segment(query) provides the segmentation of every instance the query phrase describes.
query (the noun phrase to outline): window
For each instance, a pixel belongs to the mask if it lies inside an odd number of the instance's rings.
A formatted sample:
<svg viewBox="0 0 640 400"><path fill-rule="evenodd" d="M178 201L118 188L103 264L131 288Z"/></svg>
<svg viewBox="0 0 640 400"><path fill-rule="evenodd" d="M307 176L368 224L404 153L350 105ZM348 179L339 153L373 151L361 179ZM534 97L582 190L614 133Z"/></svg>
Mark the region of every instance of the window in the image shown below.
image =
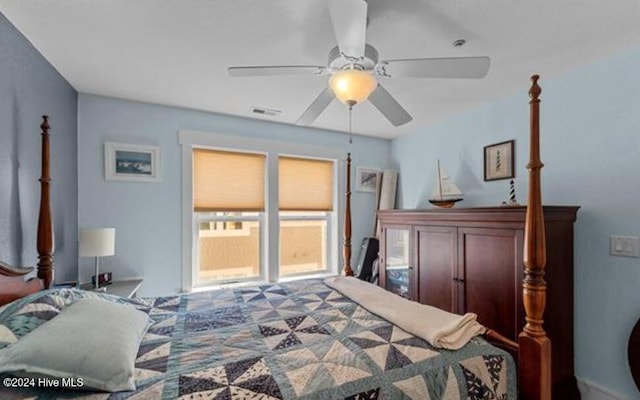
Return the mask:
<svg viewBox="0 0 640 400"><path fill-rule="evenodd" d="M328 271L328 227L331 213L284 213L280 212L280 268L279 273L280 277L288 277Z"/></svg>
<svg viewBox="0 0 640 400"><path fill-rule="evenodd" d="M262 223L264 211L265 155L261 154L231 152L203 149L193 149L193 186L194 220L197 227L196 240L197 248L195 286L203 286L214 283L258 279L264 276L263 272L261 252Z"/></svg>
<svg viewBox="0 0 640 400"><path fill-rule="evenodd" d="M317 157L284 155L273 151L262 153L199 148L191 147L189 158L191 162L191 185L192 197L186 197L193 206L189 211L192 235L189 241L192 251L188 260L191 265L187 289L223 283L262 280L275 280L285 277L295 277L337 271L337 246L331 244L337 239L334 204L336 200L335 161Z"/></svg>
<svg viewBox="0 0 640 400"><path fill-rule="evenodd" d="M278 165L280 226L279 232L280 240L280 264L279 277L285 277L313 273L325 272L328 268L329 251L327 229L330 224L333 208L333 178L334 172L333 162L322 160L294 157L280 156Z"/></svg>
<svg viewBox="0 0 640 400"><path fill-rule="evenodd" d="M224 211L264 211L265 154L242 153L202 149L193 149L194 209L197 212Z"/></svg>

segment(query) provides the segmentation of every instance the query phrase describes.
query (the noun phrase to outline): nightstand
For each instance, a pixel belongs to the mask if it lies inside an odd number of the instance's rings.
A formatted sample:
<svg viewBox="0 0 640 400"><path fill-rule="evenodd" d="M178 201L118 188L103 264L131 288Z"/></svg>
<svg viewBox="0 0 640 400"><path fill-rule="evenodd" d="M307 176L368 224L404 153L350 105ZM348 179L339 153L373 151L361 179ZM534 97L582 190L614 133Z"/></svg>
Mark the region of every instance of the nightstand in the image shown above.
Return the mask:
<svg viewBox="0 0 640 400"><path fill-rule="evenodd" d="M135 297L137 291L141 285L143 281L142 279L130 279L126 280L114 281L110 284L102 286L99 290L100 292L113 295L130 298ZM81 284L80 289L87 290L93 290L93 286L91 283Z"/></svg>

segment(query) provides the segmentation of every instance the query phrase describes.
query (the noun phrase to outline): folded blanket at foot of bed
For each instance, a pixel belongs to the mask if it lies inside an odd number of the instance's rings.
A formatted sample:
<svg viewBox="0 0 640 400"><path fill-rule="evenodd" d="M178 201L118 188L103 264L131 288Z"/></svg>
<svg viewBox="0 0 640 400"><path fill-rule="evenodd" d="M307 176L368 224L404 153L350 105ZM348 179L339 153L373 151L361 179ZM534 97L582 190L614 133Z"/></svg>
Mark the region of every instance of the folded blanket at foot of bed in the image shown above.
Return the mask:
<svg viewBox="0 0 640 400"><path fill-rule="evenodd" d="M333 277L325 280L325 284L340 292L371 312L389 321L410 333L427 341L434 347L455 350L462 348L472 338L485 332L486 328L477 322L477 314L469 313L462 315L450 313L434 307L417 303L403 298L380 287L353 277Z"/></svg>

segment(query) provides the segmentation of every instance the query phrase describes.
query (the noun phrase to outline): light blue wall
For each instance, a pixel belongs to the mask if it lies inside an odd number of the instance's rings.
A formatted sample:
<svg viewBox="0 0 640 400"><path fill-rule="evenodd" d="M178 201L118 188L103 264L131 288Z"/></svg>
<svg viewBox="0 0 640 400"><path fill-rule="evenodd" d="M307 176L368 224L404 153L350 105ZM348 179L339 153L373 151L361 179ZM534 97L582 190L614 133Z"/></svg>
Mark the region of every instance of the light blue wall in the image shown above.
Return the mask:
<svg viewBox="0 0 640 400"><path fill-rule="evenodd" d="M145 279L141 295L161 295L179 291L181 283L181 163L178 130L188 130L237 135L252 138L268 139L347 149L347 138L345 134L169 107L84 94L80 94L78 105L79 218L79 227L116 227L116 256L102 258L103 270L111 270L120 277L141 276ZM160 146L162 154L162 183L151 183L104 181L104 141L109 141ZM390 141L355 136L352 150L353 165L380 168L388 167ZM362 238L369 235L372 228L375 196L367 193L354 192L352 197L353 211L353 238L354 260L357 255ZM93 264L91 260L81 259L83 281L90 279Z"/></svg>
<svg viewBox="0 0 640 400"><path fill-rule="evenodd" d="M36 237L40 192L40 170L41 138L39 125L43 114L50 115L51 135L52 212L54 221L56 282L74 279L77 260L77 125L77 93L69 84L10 22L0 12L0 259L15 265L33 265L37 264Z"/></svg>
<svg viewBox="0 0 640 400"><path fill-rule="evenodd" d="M636 398L640 395L633 384L626 358L627 343L631 329L640 315L640 258L609 257L609 235L640 235L640 46L616 56L572 71L560 77L547 79L541 76L541 157L546 167L542 170L544 204L573 204L581 206L575 227L575 355L577 376L591 381L629 398ZM424 208L433 184L434 167L438 157L459 187L467 194L462 206L495 206L508 198L508 180L483 182L483 146L511 139L516 139L516 189L518 200L523 204L526 199L529 121L528 97L529 75L522 74L522 90L510 97L484 105L432 127L392 141L391 164L400 170L399 203L402 208Z"/></svg>

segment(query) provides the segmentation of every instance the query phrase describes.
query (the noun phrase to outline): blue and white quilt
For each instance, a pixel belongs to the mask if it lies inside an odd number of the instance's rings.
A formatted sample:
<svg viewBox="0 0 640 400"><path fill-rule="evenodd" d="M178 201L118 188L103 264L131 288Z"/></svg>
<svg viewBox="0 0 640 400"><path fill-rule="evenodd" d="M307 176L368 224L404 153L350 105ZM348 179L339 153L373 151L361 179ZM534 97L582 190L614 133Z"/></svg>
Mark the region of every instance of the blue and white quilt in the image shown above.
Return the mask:
<svg viewBox="0 0 640 400"><path fill-rule="evenodd" d="M57 315L62 308L81 298L99 298L131 305L148 314L155 321L142 340L136 359L136 391L115 393L19 389L0 388L0 398L21 398L164 399L427 399L435 400L464 399L516 399L515 364L507 353L490 345L481 338L475 338L460 350L453 351L438 349L375 315L316 279L278 284L269 284L166 297L125 299L109 295L72 289L55 289L39 292L0 309L0 349L19 339L41 324Z"/></svg>

